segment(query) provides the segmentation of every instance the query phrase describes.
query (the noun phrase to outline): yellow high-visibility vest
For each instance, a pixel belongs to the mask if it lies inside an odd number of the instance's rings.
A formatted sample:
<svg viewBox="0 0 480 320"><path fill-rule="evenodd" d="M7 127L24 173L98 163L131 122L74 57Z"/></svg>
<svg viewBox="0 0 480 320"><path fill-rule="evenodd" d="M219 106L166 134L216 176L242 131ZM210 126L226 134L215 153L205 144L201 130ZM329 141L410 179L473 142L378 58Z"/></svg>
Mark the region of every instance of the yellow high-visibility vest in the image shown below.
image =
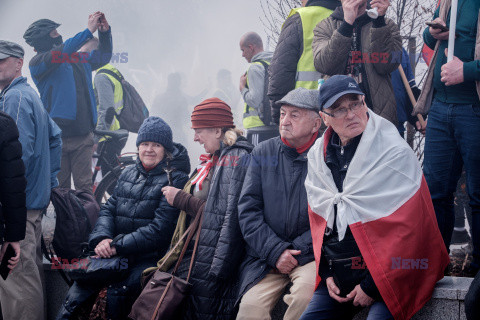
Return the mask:
<svg viewBox="0 0 480 320"><path fill-rule="evenodd" d="M114 86L114 108L117 114L119 114L123 108L123 90L122 85L119 81L109 74L102 73L107 76ZM118 120L115 116L109 129L109 130L114 131L120 129L120 125ZM106 65L98 69L97 72L103 69L109 70L119 75L120 78L120 75L117 70L114 66L110 64L106 64ZM104 141L103 137L100 141ZM97 108L98 111L98 105Z"/></svg>
<svg viewBox="0 0 480 320"><path fill-rule="evenodd" d="M296 82L295 88L303 87L309 89L318 89L318 80L323 76L314 68L314 63L312 47L313 35L314 37L313 30L319 22L329 17L333 12L332 10L318 6L311 6L307 7L304 7L292 9L288 17L298 13L301 19L303 30L303 51L297 65Z"/></svg>
<svg viewBox="0 0 480 320"><path fill-rule="evenodd" d="M265 126L265 125L259 116L259 113L255 108L248 106L246 102L244 105L243 122L243 128L248 129L256 127ZM263 66L262 62L257 61L256 62L252 62L252 64L255 64ZM270 65L270 61L261 60L268 65ZM248 69L247 72L247 87L249 87L248 76ZM265 82L268 79L264 79ZM263 93L266 94L266 92Z"/></svg>

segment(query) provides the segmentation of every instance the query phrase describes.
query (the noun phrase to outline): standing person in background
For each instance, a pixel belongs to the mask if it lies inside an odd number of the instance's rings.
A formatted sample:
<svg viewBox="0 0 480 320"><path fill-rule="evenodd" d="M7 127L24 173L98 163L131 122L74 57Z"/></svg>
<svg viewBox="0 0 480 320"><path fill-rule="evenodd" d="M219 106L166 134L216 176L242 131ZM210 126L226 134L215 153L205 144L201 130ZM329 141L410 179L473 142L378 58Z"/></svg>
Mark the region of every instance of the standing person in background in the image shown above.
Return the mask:
<svg viewBox="0 0 480 320"><path fill-rule="evenodd" d="M51 189L58 186L57 175L60 169L61 147L61 131L47 113L36 91L30 87L22 73L24 51L22 47L15 43L1 40L0 45L0 109L9 115L15 120L20 133L19 139L22 146L22 157L25 167L25 176L27 180L26 193L27 220L25 238L20 244L20 262L6 281L0 280L0 300L4 319L33 319L44 320L44 300L42 283L43 273L43 265L41 249L41 229L42 212L49 205Z"/></svg>
<svg viewBox="0 0 480 320"><path fill-rule="evenodd" d="M455 221L454 196L463 165L466 173L466 185L472 211L472 219L471 232L473 244L473 262L464 269L464 275L474 276L480 268L480 110L480 34L478 28L480 2L472 0L459 0L457 25L453 61L447 62L447 51L449 32L430 27L425 29L423 36L426 45L434 51L423 89L415 109L416 113L428 114L424 153L424 172L432 198L438 223L447 249L449 249ZM445 26L449 26L451 0L441 2L433 17L434 21Z"/></svg>
<svg viewBox="0 0 480 320"><path fill-rule="evenodd" d="M309 89L317 89L318 85L318 80L323 76L315 70L312 51L313 29L319 22L329 17L335 8L342 5L339 0L302 0L302 8L297 8L292 10L283 25L273 57L269 69L269 80L268 95L272 110L272 119L274 123L279 123L279 112L280 106L275 103L284 97L287 93L296 88L302 87Z"/></svg>
<svg viewBox="0 0 480 320"><path fill-rule="evenodd" d="M366 14L367 0L342 0L342 7L337 8L331 16L318 24L314 30L314 37L312 45L315 68L320 72L328 76L341 75L348 75L355 79L365 93L365 99L367 106L379 115L390 121L396 126L398 122L395 99L391 82L391 72L397 69L400 63L392 60L394 53L401 52L402 48L401 36L398 27L392 20L385 17L386 12L390 5L389 0L371 0L371 8L377 8L379 16L373 20Z"/></svg>
<svg viewBox="0 0 480 320"><path fill-rule="evenodd" d="M239 88L245 104L243 116L243 125L247 132L247 140L254 145L273 137L278 136L278 128L271 124L271 112L267 95L268 81L268 69L273 54L272 52L264 51L262 39L256 32L248 32L241 37L240 44L242 55L250 64L249 68L245 74L241 76Z"/></svg>
<svg viewBox="0 0 480 320"><path fill-rule="evenodd" d="M92 192L92 179L91 160L93 153L93 130L97 122L97 114L91 74L93 70L97 69L109 62L112 54L112 48L111 29L103 13L96 12L89 16L87 28L73 37L63 42L61 35L56 30L61 25L47 19L41 19L31 24L24 34L24 38L28 44L34 48L37 53L32 59L29 66L32 77L40 93L44 106L48 111L50 115L62 130L62 139L63 143L61 169L58 177L61 188L71 188L71 179L73 178L76 189ZM99 49L93 51L89 54L77 52L84 43L92 38L98 28L99 34Z"/></svg>
<svg viewBox="0 0 480 320"><path fill-rule="evenodd" d="M120 78L121 74L112 64L108 63L96 70L93 82L94 93L97 106L97 113L98 117L97 124L95 129L105 131L114 131L120 129L120 123L116 116L122 112L123 106L123 90L122 83L110 73L114 74ZM109 163L117 163L116 159L120 154L127 141L125 137L118 145L111 143L106 144L105 156ZM99 40L95 36L80 47L79 52L84 52L89 54L98 48ZM105 138L95 135L94 138L95 143L94 150L98 150L104 142ZM102 174L105 175L106 168L102 168ZM98 164L101 168L103 164L101 161Z"/></svg>

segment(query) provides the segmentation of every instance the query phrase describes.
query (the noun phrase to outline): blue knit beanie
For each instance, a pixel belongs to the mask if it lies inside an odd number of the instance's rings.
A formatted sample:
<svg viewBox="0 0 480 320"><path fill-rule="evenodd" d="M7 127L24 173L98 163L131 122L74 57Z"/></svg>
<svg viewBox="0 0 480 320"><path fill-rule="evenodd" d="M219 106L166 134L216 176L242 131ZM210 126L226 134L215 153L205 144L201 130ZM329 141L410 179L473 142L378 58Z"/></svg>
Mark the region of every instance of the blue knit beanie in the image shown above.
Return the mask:
<svg viewBox="0 0 480 320"><path fill-rule="evenodd" d="M172 152L174 148L172 138L172 131L170 127L164 120L159 117L151 116L144 120L144 121L139 129L137 138L136 143L137 147L143 142L155 142L161 144L167 151Z"/></svg>

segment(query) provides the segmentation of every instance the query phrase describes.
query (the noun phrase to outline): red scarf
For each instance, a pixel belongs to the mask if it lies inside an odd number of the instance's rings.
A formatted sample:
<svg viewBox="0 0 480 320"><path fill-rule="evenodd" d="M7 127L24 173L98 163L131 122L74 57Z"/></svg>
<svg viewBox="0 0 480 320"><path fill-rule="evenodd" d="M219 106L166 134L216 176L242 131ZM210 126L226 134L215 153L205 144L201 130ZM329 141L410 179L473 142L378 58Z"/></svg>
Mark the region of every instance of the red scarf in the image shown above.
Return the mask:
<svg viewBox="0 0 480 320"><path fill-rule="evenodd" d="M200 163L197 167L197 174L195 178L190 182L193 186L194 184L197 191L202 190L202 184L205 179L208 175L210 170L213 166L214 165L213 160L213 155L211 154L202 154L199 159Z"/></svg>
<svg viewBox="0 0 480 320"><path fill-rule="evenodd" d="M318 134L318 130L317 132L315 132L307 143L300 147L296 148L297 153L300 154L301 154L308 150L314 143L317 138ZM282 142L286 145L291 148L295 148L288 143L286 139L281 138Z"/></svg>

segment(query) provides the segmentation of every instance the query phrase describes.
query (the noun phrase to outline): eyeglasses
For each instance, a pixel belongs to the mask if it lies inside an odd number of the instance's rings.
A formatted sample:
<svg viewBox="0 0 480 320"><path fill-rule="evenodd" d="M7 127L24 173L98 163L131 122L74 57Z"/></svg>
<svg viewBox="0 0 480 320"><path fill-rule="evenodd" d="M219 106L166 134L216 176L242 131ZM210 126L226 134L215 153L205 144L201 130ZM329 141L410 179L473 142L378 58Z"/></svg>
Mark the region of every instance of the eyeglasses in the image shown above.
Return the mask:
<svg viewBox="0 0 480 320"><path fill-rule="evenodd" d="M360 102L353 103L346 107L339 108L335 110L331 113L325 111L321 111L324 113L334 118L345 118L347 115L349 110L356 114L356 113L363 105L363 101L358 101Z"/></svg>

